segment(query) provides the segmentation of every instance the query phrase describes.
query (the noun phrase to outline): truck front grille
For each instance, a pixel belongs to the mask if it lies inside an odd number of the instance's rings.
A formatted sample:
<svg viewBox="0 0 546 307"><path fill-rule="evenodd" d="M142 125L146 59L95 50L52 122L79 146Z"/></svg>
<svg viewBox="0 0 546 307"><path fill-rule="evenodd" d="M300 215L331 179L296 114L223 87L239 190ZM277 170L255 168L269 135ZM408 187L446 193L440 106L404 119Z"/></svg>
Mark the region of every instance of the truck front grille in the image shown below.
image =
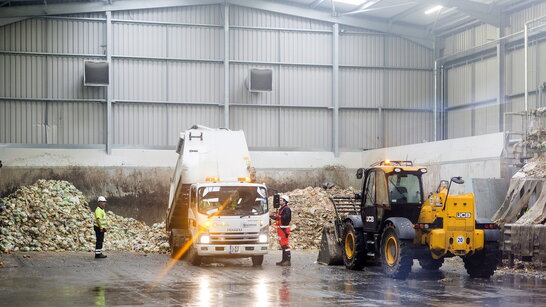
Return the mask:
<svg viewBox="0 0 546 307"><path fill-rule="evenodd" d="M210 233L211 244L254 244L258 243L258 239L259 233L255 232L234 232L230 233Z"/></svg>

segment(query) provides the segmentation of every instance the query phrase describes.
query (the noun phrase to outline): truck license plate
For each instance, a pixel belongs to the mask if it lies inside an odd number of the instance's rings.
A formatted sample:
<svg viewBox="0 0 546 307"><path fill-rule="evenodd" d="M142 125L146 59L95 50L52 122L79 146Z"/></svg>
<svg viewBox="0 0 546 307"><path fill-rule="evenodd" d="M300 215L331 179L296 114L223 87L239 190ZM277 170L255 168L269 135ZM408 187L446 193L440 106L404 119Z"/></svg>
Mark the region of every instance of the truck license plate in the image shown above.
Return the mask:
<svg viewBox="0 0 546 307"><path fill-rule="evenodd" d="M240 253L240 246L230 246L230 254Z"/></svg>

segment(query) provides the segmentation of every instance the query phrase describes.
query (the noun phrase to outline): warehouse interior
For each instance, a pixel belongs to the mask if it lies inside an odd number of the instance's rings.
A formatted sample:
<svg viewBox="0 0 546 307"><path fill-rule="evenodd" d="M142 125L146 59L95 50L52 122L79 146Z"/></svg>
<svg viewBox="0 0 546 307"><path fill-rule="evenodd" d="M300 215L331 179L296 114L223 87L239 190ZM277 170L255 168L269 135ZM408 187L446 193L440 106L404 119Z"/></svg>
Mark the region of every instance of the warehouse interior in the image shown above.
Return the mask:
<svg viewBox="0 0 546 307"><path fill-rule="evenodd" d="M478 216L512 224L534 207L536 218L527 218L524 224L545 226L546 189L542 189L546 168L546 120L546 1L538 0L194 0L0 0L0 197L4 197L41 179L65 180L75 185L94 207L97 195L107 195L112 212L151 224L164 222L174 168L178 160L177 145L181 133L194 125L244 131L257 180L281 193L331 184L339 188L362 189L362 180L355 177L356 170L382 160L410 160L429 169L423 185L426 194L435 190L440 180L462 175L466 183L453 187L456 193L475 193ZM511 257L543 263L546 259L546 245L541 237L546 231L536 229L535 241L524 256L516 253ZM529 233L527 228L512 227L511 238Z"/></svg>

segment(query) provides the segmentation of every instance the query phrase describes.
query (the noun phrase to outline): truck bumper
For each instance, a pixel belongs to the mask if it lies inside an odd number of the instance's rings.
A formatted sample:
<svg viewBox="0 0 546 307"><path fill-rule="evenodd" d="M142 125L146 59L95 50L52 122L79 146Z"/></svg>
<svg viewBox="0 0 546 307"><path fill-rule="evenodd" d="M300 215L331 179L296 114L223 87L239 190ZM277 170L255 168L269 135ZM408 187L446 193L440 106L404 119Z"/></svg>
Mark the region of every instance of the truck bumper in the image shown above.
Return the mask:
<svg viewBox="0 0 546 307"><path fill-rule="evenodd" d="M206 256L229 257L248 257L253 256L264 255L268 253L268 244L256 244L234 245L200 244L196 244L196 249L199 256Z"/></svg>

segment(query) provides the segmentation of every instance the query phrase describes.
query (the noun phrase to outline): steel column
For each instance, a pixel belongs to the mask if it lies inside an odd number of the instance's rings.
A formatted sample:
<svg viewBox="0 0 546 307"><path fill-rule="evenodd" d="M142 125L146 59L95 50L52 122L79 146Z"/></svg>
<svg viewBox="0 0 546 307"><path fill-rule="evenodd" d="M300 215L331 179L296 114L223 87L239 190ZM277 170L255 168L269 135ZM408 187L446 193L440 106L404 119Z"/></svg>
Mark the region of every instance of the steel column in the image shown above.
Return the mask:
<svg viewBox="0 0 546 307"><path fill-rule="evenodd" d="M505 99L505 71L506 67L505 62L505 42L502 40L498 40L497 47L497 55L498 77L498 93L497 97L499 106L499 132L503 132L505 129L504 114L506 110ZM502 13L499 24L498 34L499 38L504 36L504 21Z"/></svg>
<svg viewBox="0 0 546 307"><path fill-rule="evenodd" d="M229 59L229 49L230 45L229 38L229 4L226 2L224 5L224 66L224 127L229 129L230 125L229 126L230 121L229 106L229 99L230 91L229 93L230 82Z"/></svg>
<svg viewBox="0 0 546 307"><path fill-rule="evenodd" d="M107 112L106 121L106 151L109 156L112 150L113 137L112 136L113 130L112 115L113 85L113 68L112 55L113 47L112 26L111 13L110 11L106 11L106 52L106 57L108 64L108 85L106 88L106 99L107 107L106 114Z"/></svg>
<svg viewBox="0 0 546 307"><path fill-rule="evenodd" d="M333 148L334 156L337 157L339 156L339 26L337 23L332 26L333 36L333 46L332 58L333 62L332 69L333 67L332 82L332 93L333 115Z"/></svg>

